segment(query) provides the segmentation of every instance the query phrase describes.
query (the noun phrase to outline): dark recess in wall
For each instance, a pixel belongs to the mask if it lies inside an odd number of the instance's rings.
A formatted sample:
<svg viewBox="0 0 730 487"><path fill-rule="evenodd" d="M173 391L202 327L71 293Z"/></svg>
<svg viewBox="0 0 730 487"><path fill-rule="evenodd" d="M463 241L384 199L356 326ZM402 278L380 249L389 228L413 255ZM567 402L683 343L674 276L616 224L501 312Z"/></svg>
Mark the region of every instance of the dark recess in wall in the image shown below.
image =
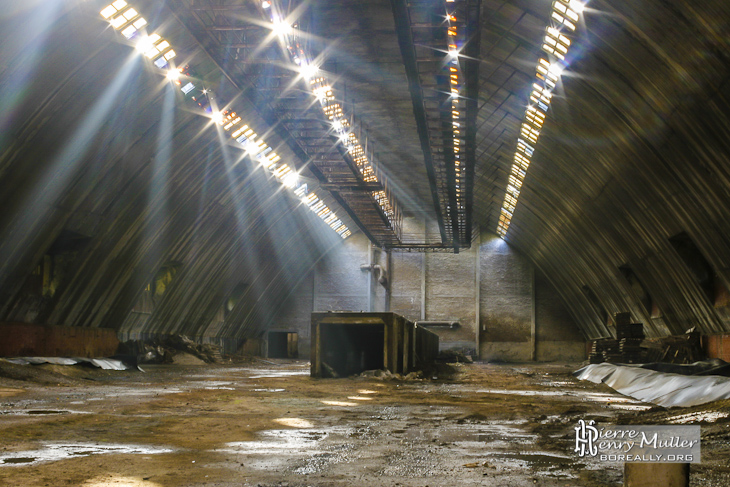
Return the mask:
<svg viewBox="0 0 730 487"><path fill-rule="evenodd" d="M718 297L727 294L727 289L721 289L725 286L716 278L716 272L697 246L691 238L685 231L681 233L669 238L669 242L681 258L693 275L710 303L715 305Z"/></svg>
<svg viewBox="0 0 730 487"><path fill-rule="evenodd" d="M359 373L366 370L379 369L383 368L384 360L384 351L385 325L379 324L321 324L321 339L322 361L334 370L339 376L343 377Z"/></svg>
<svg viewBox="0 0 730 487"><path fill-rule="evenodd" d="M298 334L296 333L284 331L268 331L268 352L267 354L269 358L298 358Z"/></svg>

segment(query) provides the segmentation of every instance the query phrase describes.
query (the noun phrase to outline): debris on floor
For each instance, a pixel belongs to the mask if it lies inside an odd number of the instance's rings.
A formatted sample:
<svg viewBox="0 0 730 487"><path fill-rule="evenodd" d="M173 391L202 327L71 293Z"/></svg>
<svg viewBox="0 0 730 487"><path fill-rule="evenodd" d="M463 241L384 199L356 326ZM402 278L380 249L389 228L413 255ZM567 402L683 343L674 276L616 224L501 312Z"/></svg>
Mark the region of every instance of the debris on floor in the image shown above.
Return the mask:
<svg viewBox="0 0 730 487"><path fill-rule="evenodd" d="M693 329L687 330L685 334L653 338L646 338L642 323L630 323L631 313L616 313L614 318L616 330L616 338L603 338L594 341L589 356L590 364L611 363L638 364L660 362L676 364L689 364L705 359L706 355L701 342L701 334Z"/></svg>
<svg viewBox="0 0 730 487"><path fill-rule="evenodd" d="M380 370L371 370L365 371L358 377L370 378L374 378L387 381L392 380L404 381L423 380L424 376L423 371L414 371L404 375L390 372L389 370L382 369Z"/></svg>
<svg viewBox="0 0 730 487"><path fill-rule="evenodd" d="M659 338L647 338L642 342L642 346L645 350L645 358L644 362L661 362L677 364L689 364L706 359L706 354L701 345L701 333L694 331L688 331L687 333L679 335L668 336Z"/></svg>
<svg viewBox="0 0 730 487"><path fill-rule="evenodd" d="M697 376L712 375L717 375L726 377L730 377L730 364L720 359L709 359L689 364L676 364L657 362L659 363L650 363L641 365L641 367L659 372L670 373L674 373L684 375L693 375Z"/></svg>
<svg viewBox="0 0 730 487"><path fill-rule="evenodd" d="M615 363L639 363L646 362L646 350L642 346L645 335L642 323L631 323L631 314L626 312L615 314L614 318L616 330L616 339L606 338L594 341L589 356L590 363L594 364L606 362Z"/></svg>
<svg viewBox="0 0 730 487"><path fill-rule="evenodd" d="M437 358L438 361L449 363L473 363L473 357L476 353L474 349L468 350L449 349L440 351Z"/></svg>
<svg viewBox="0 0 730 487"><path fill-rule="evenodd" d="M210 344L200 344L183 335L159 335L153 338L141 340L129 340L119 345L120 354L135 357L138 363L166 364L177 363L186 358L179 357L176 361L176 355L182 353L190 355L206 363L224 363L220 347Z"/></svg>
<svg viewBox="0 0 730 487"><path fill-rule="evenodd" d="M47 485L110 486L280 486L373 487L399 485L403 487L486 485L558 487L621 487L622 469L575 456L575 424L581 419L620 424L687 424L703 420L702 464L691 472L693 484L709 487L726 487L730 482L726 467L730 454L725 446L730 439L729 400L677 411L661 408L633 409L633 401L607 389L605 385L573 379L573 365L541 364L502 365L436 363L439 380L403 381L363 377L322 380L309 378L307 361L245 366L234 364L197 366L149 365L146 375L48 364L30 367L0 361L0 393L10 391L0 402L3 443L0 453L0 485L43 487ZM432 380L432 371L424 369L424 376ZM446 379L447 368L456 372ZM76 374L73 382L65 374Z"/></svg>

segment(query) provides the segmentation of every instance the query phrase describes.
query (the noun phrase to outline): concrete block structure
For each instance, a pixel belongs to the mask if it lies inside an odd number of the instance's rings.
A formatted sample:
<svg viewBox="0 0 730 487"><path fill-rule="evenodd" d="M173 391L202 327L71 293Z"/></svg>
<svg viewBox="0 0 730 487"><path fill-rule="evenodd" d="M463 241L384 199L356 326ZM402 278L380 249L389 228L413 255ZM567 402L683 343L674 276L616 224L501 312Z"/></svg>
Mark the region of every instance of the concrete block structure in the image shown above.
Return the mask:
<svg viewBox="0 0 730 487"><path fill-rule="evenodd" d="M438 354L438 336L395 313L358 313L333 312L329 313L313 313L311 325L311 352L310 356L312 377L344 377L361 373L370 370L387 370L393 373L404 375L425 367L431 367Z"/></svg>

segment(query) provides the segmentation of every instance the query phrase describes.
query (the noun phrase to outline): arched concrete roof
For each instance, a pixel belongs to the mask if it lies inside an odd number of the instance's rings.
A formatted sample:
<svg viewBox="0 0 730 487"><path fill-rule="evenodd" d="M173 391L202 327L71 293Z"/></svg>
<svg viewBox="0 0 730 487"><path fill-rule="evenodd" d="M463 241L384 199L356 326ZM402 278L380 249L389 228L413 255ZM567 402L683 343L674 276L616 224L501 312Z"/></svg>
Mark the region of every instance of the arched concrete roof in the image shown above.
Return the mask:
<svg viewBox="0 0 730 487"><path fill-rule="evenodd" d="M7 96L3 112L0 200L4 209L0 217L0 320L112 328L122 331L181 333L196 336L208 331L234 288L242 289L237 303L215 333L229 337L251 336L264 328L279 303L319 257L341 239L260 168L241 162L241 149L221 143L216 124L190 109L158 72L151 68L98 17L98 9L83 2L54 2L50 5L14 6L3 28L3 89ZM47 254L64 254L64 276L54 294L41 297L30 290L42 276L30 276ZM172 261L180 267L168 289L159 297L150 316L130 314L161 267ZM223 100L230 88L222 81L213 86ZM215 79L215 67L203 57L198 66L212 66L208 77ZM177 42L193 41L178 35Z"/></svg>
<svg viewBox="0 0 730 487"><path fill-rule="evenodd" d="M266 173L239 163L240 149L221 143L217 128L189 109L158 73L98 17L104 2L57 1L24 3L6 2L0 30L0 91L3 97L0 143L0 319L197 335L208 329L231 291L243 282L246 296L215 331L223 336L248 336L265 327L267 318L304 274L339 239ZM726 2L593 1L587 5L519 199L506 241L527 255L553 284L588 337L607 336L605 315L629 310L657 334L676 333L694 325L707 334L730 331L724 309L715 305L715 296L730 285L728 123L728 23L730 7ZM432 219L432 205L390 1L310 3L315 50L326 53L329 67L347 87L347 99L369 130L382 170L389 175L406 213ZM478 91L472 221L483 230L495 231L522 119L552 4L541 0L480 1ZM230 51L218 54L197 36L189 1L139 2L149 20L174 42L180 55L211 82L216 93L262 127L275 127L277 120L259 113L253 73L234 69ZM48 252L68 240L84 243L60 289L38 302L28 298L29 277ZM181 262L178 276L143 324L128 317L148 285L165 262ZM283 156L303 167L306 162L273 129L266 136Z"/></svg>

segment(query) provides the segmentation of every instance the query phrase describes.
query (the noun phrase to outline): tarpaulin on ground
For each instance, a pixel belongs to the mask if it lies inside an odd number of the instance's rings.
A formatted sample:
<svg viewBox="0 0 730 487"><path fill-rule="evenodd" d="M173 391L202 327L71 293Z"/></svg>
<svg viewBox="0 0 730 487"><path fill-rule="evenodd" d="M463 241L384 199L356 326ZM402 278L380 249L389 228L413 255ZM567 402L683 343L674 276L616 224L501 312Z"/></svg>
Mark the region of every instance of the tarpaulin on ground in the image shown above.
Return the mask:
<svg viewBox="0 0 730 487"><path fill-rule="evenodd" d="M580 380L588 380L595 383L604 383L618 392L635 399L665 407L685 407L698 405L722 399L730 399L730 378L719 376L690 376L671 373L664 373L640 367L617 365L605 363L601 364L591 364L575 372L574 375Z"/></svg>
<svg viewBox="0 0 730 487"><path fill-rule="evenodd" d="M87 363L106 370L127 370L131 368L119 360L106 358L78 358L56 357L20 357L16 358L5 358L6 361L19 365L38 365L47 363L57 365L73 365Z"/></svg>

